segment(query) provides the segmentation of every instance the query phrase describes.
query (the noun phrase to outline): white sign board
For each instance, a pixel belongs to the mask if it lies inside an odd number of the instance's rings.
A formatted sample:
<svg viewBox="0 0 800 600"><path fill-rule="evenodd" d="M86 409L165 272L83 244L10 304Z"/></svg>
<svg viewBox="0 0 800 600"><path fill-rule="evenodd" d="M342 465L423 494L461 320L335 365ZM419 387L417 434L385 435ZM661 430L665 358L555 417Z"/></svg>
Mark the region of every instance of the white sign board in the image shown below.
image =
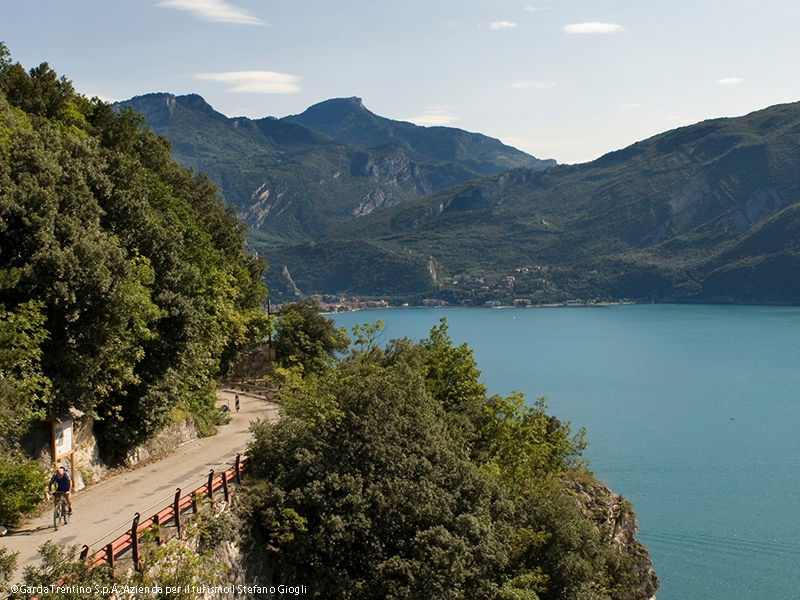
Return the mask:
<svg viewBox="0 0 800 600"><path fill-rule="evenodd" d="M72 451L73 447L72 424L72 420L66 420L55 424L55 436L56 458L58 458Z"/></svg>

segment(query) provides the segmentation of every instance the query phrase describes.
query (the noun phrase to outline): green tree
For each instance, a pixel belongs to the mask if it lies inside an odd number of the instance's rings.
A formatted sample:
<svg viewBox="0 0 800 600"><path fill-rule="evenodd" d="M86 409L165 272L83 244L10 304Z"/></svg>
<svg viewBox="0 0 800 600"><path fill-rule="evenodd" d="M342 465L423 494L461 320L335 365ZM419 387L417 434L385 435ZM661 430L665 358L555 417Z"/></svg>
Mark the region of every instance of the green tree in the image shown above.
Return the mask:
<svg viewBox="0 0 800 600"><path fill-rule="evenodd" d="M92 569L78 556L80 546L64 546L48 541L39 549L42 564L25 567L23 574L25 586L18 597L28 600L40 599L45 600L55 600L59 598L70 600L87 600L98 597L105 599L115 597L111 591L114 581L111 568L104 564ZM95 585L99 586L99 593L94 593ZM81 588L92 590L88 593L82 592Z"/></svg>
<svg viewBox="0 0 800 600"><path fill-rule="evenodd" d="M12 104L19 107L27 113L37 116L51 118L62 115L75 95L73 85L64 77L59 78L46 62L34 68L27 73L19 63L11 64L7 49L3 46L0 55L0 89ZM5 50L5 56L1 55Z"/></svg>
<svg viewBox="0 0 800 600"><path fill-rule="evenodd" d="M585 599L646 600L644 592L637 589L638 575L634 556L622 553L611 541L609 531L598 526L584 515L573 497L557 480L544 480L535 485L518 505L517 524L524 530L539 532L537 536L518 545L512 572L519 578L532 577L540 581L534 586L541 600L555 600L563 598Z"/></svg>
<svg viewBox="0 0 800 600"><path fill-rule="evenodd" d="M486 395L486 388L479 382L480 372L477 368L471 350L466 343L454 347L448 333L446 319L442 318L438 327L432 328L428 338L422 341L422 345L428 352L427 360L428 370L426 382L431 392L446 410L453 411L468 409L482 402Z"/></svg>
<svg viewBox="0 0 800 600"><path fill-rule="evenodd" d="M546 403L544 398L539 398L533 407L525 406L523 395L516 393L507 398L495 396L488 400L484 407L486 420L480 433L479 442L484 462L483 469L501 478L506 488L518 494L527 492L545 478L583 465L580 456L586 446L583 428L573 437L568 424L563 424L556 418L545 414Z"/></svg>
<svg viewBox="0 0 800 600"><path fill-rule="evenodd" d="M305 420L288 415L276 425L261 423L254 428L256 440L249 449L251 476L268 482L252 491L256 505L255 534L273 549L277 582L310 581L309 588L317 598L451 598L492 597L507 559L503 541L506 531L501 520L492 518L505 510L497 490L467 458L460 443L451 437L442 417L442 406L432 398L419 371L401 363L384 367L364 360L347 362L320 380L318 389L326 389L341 410L341 418Z"/></svg>
<svg viewBox="0 0 800 600"><path fill-rule="evenodd" d="M41 373L53 384L48 409L56 413L72 405L98 418L96 430L103 448L120 451L149 437L169 420L175 406L191 412L202 426L214 414L214 384L244 353L265 340L271 323L260 307L267 293L261 281L265 262L244 252L244 229L232 208L224 206L208 176L194 174L171 162L169 144L144 127L143 118L129 110L116 115L107 104L75 94L70 82L43 64L28 72L11 60L4 45L0 49L0 271L19 273L16 282L0 290L0 303L16 310L34 300L42 316Z"/></svg>
<svg viewBox="0 0 800 600"><path fill-rule="evenodd" d="M10 552L8 548L2 547L0 550L0 593L6 594L10 593L10 587L13 580L13 576L16 570L19 552ZM2 54L0 52L0 59L2 58Z"/></svg>
<svg viewBox="0 0 800 600"><path fill-rule="evenodd" d="M41 346L48 334L43 327L44 317L41 313L41 302L30 301L10 311L0 304L0 438L5 437L8 441L16 439L26 431L30 422L35 418L42 418L49 389L49 381L43 376L40 365L41 353Z"/></svg>
<svg viewBox="0 0 800 600"><path fill-rule="evenodd" d="M432 328L428 338L421 341L421 346L424 350L425 378L426 384L432 395L440 402L447 413L452 431L469 443L473 441L484 417L483 408L486 395L486 387L479 382L480 372L476 366L472 351L465 343L455 347L447 333L448 327L443 317L438 327Z"/></svg>
<svg viewBox="0 0 800 600"><path fill-rule="evenodd" d="M299 365L305 373L321 373L337 351L347 350L350 340L344 328L336 328L332 322L319 313L319 305L314 301L305 301L284 305L277 313L276 331L273 340L278 364L285 367Z"/></svg>
<svg viewBox="0 0 800 600"><path fill-rule="evenodd" d="M572 437L568 427L546 414L543 400L527 408L521 396L484 398L470 350L465 346L454 348L443 323L422 343L394 339L383 349L372 346L374 326L356 328L357 347L321 375L307 379L286 402L282 420L276 424L261 422L254 426L255 441L249 446L248 513L255 546L268 550L268 564L278 583L305 581L316 598L495 598L503 600L638 599L635 557L621 553L610 540L610 533L584 513L570 487L572 480L593 481L589 473L581 470L582 434ZM479 414L466 418L464 408L476 405Z"/></svg>

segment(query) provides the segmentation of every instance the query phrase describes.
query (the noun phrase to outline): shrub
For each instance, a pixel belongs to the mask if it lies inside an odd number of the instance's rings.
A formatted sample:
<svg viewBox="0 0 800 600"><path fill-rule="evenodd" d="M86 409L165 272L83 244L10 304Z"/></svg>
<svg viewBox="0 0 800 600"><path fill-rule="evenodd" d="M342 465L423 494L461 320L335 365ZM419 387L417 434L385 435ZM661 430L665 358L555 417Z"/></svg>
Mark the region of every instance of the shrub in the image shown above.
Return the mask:
<svg viewBox="0 0 800 600"><path fill-rule="evenodd" d="M43 496L47 486L47 476L34 461L28 460L18 452L12 451L0 451L0 488L3 492L0 496L0 522L10 526L16 526L24 514L33 512L37 507Z"/></svg>

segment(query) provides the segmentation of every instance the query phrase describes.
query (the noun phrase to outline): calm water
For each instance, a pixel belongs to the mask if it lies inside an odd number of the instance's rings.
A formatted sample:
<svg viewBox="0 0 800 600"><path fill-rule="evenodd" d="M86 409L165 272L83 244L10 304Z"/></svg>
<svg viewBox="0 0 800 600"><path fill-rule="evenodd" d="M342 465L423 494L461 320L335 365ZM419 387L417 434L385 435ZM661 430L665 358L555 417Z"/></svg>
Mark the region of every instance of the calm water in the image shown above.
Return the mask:
<svg viewBox="0 0 800 600"><path fill-rule="evenodd" d="M336 324L345 326L382 319L385 324L384 341L397 337L423 338L445 316L453 342L470 344L490 395L520 391L530 399L547 396L550 412L577 427L587 427L588 455L594 474L632 502L640 523L639 538L647 545L661 582L658 600L779 600L800 598L800 308L646 305L569 309L396 309L336 315Z"/></svg>

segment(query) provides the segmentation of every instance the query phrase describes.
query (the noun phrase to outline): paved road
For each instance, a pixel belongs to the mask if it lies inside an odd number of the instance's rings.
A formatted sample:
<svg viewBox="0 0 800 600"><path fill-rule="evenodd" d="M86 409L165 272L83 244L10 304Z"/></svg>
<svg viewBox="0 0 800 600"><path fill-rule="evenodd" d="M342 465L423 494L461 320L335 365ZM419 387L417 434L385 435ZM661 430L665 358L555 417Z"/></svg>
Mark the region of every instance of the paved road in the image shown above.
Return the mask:
<svg viewBox="0 0 800 600"><path fill-rule="evenodd" d="M163 459L136 469L117 474L73 494L73 516L68 525L54 531L51 511L27 523L8 536L0 538L0 545L19 552L17 579L25 565L36 563L39 559L38 548L48 540L63 544L91 544L93 551L101 547L93 542L107 543L122 534L124 526L129 528L136 512L140 512L143 519L156 512L153 505L166 506L174 496L177 486L187 493L207 481L208 471L234 458L237 452L243 452L252 435L249 429L250 422L257 419L278 420L278 407L262 399L240 393L241 406L239 413L233 412L231 423L221 427L217 435L187 443ZM225 403L234 408L234 391L218 390L218 406ZM119 531L111 535L118 526Z"/></svg>

